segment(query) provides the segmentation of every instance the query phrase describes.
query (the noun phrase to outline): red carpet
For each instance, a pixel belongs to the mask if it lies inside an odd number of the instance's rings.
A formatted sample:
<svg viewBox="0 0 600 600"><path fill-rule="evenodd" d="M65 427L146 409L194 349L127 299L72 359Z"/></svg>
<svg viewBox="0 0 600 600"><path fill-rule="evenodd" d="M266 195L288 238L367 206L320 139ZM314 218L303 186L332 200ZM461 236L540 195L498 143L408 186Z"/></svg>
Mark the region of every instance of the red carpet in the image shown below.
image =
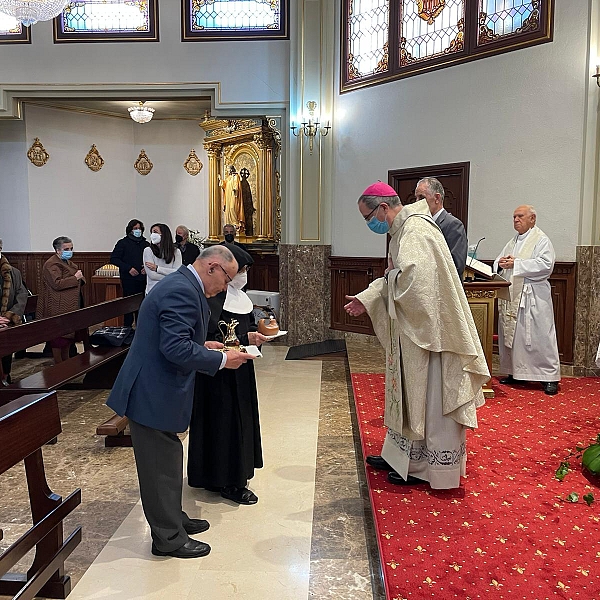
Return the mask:
<svg viewBox="0 0 600 600"><path fill-rule="evenodd" d="M434 491L425 485L409 488L389 485L385 473L366 468L388 600L454 599L471 600L482 598L543 600L549 598L600 600L600 489L588 481L580 469L580 460L572 460L573 470L562 483L554 478L554 472L570 449L593 442L600 431L600 379L563 379L558 396L545 396L538 383L515 389L495 384L496 397L479 410L479 429L467 435L467 474L458 490ZM353 374L352 380L364 455L379 454L385 433L383 422L384 377L380 374ZM574 504L562 501L572 491L579 493L580 503ZM589 507L580 499L591 491L597 500Z"/></svg>

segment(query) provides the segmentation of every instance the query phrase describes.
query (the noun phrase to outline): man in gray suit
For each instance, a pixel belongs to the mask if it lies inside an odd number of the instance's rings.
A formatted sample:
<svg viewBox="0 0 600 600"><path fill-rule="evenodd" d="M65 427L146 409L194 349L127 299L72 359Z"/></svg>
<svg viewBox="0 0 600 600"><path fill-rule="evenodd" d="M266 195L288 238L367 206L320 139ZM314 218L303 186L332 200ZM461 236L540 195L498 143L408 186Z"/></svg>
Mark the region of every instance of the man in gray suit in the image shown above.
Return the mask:
<svg viewBox="0 0 600 600"><path fill-rule="evenodd" d="M192 265L182 267L159 282L147 296L141 306L134 340L106 404L118 414L128 416L135 457L143 509L152 533L152 555L186 558L206 556L211 546L188 537L209 529L208 521L191 519L182 510L183 448L177 433L187 431L192 413L194 383L196 371L214 376L220 368L235 369L253 357L237 351L215 352L222 344L205 341L210 312L206 299L226 290L238 270L237 262L229 250L220 245L205 249Z"/></svg>
<svg viewBox="0 0 600 600"><path fill-rule="evenodd" d="M415 195L417 200L425 199L429 207L432 217L441 230L450 250L453 261L457 269L460 279L462 280L466 262L468 246L466 231L461 221L445 210L443 206L444 198L444 188L438 179L429 177L420 180L416 186Z"/></svg>

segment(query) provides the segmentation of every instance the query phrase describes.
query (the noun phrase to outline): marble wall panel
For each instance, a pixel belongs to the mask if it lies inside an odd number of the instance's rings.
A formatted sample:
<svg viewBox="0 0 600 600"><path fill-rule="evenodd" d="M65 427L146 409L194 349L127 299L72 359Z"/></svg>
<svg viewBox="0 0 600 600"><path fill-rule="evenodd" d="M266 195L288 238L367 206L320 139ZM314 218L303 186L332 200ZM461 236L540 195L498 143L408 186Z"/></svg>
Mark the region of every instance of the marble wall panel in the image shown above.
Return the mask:
<svg viewBox="0 0 600 600"><path fill-rule="evenodd" d="M575 322L574 361L573 374L577 376L587 376L600 374L600 370L595 367L595 357L600 339L600 246L578 246L577 251L578 274L576 288Z"/></svg>
<svg viewBox="0 0 600 600"><path fill-rule="evenodd" d="M328 261L331 251L331 245L301 245L281 244L280 249L280 283L282 328L288 331L286 343L291 346L317 342L342 337L341 333L330 330L331 285Z"/></svg>

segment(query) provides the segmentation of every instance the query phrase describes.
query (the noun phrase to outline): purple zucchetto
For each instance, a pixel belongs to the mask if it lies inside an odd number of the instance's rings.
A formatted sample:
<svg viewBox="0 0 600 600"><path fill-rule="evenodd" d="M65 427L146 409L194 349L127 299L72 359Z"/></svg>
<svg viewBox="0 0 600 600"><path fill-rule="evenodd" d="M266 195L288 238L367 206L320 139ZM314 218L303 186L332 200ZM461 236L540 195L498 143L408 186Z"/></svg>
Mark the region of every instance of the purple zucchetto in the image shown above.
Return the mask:
<svg viewBox="0 0 600 600"><path fill-rule="evenodd" d="M365 196L371 196L386 197L397 196L397 192L389 185L380 181L372 184L366 188L362 195Z"/></svg>

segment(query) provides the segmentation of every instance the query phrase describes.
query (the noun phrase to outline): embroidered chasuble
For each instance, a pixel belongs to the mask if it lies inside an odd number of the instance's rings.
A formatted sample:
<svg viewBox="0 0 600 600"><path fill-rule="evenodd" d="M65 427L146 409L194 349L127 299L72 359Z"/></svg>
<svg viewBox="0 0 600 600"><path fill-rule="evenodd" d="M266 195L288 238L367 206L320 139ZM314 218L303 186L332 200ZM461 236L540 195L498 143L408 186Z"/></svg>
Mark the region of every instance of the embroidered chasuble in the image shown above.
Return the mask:
<svg viewBox="0 0 600 600"><path fill-rule="evenodd" d="M224 192L225 213L224 214L224 224L230 224L235 226L238 231L244 231L245 223L243 208L243 203L241 185L241 180L239 174L235 173L230 175L224 180L222 180L220 184Z"/></svg>
<svg viewBox="0 0 600 600"><path fill-rule="evenodd" d="M509 255L515 257L513 269L502 270L502 276L511 282L510 293L511 301L499 300L499 347L501 372L512 375L515 379L528 381L553 382L560 380L560 363L556 336L551 289L548 279L554 269L555 255L551 242L542 230L535 226L525 233L515 236L507 243L494 263L494 271L498 272L498 264L501 257Z"/></svg>
<svg viewBox="0 0 600 600"><path fill-rule="evenodd" d="M404 479L409 474L428 480L434 488L458 487L465 460L465 428L477 428L476 408L484 404L482 386L489 380L489 373L479 338L463 288L444 237L429 215L426 200L403 207L390 228L389 254L394 266L386 278L379 278L356 297L364 304L371 319L378 339L386 351L386 389L384 423L389 428L384 449L393 442L395 456L381 453Z"/></svg>

